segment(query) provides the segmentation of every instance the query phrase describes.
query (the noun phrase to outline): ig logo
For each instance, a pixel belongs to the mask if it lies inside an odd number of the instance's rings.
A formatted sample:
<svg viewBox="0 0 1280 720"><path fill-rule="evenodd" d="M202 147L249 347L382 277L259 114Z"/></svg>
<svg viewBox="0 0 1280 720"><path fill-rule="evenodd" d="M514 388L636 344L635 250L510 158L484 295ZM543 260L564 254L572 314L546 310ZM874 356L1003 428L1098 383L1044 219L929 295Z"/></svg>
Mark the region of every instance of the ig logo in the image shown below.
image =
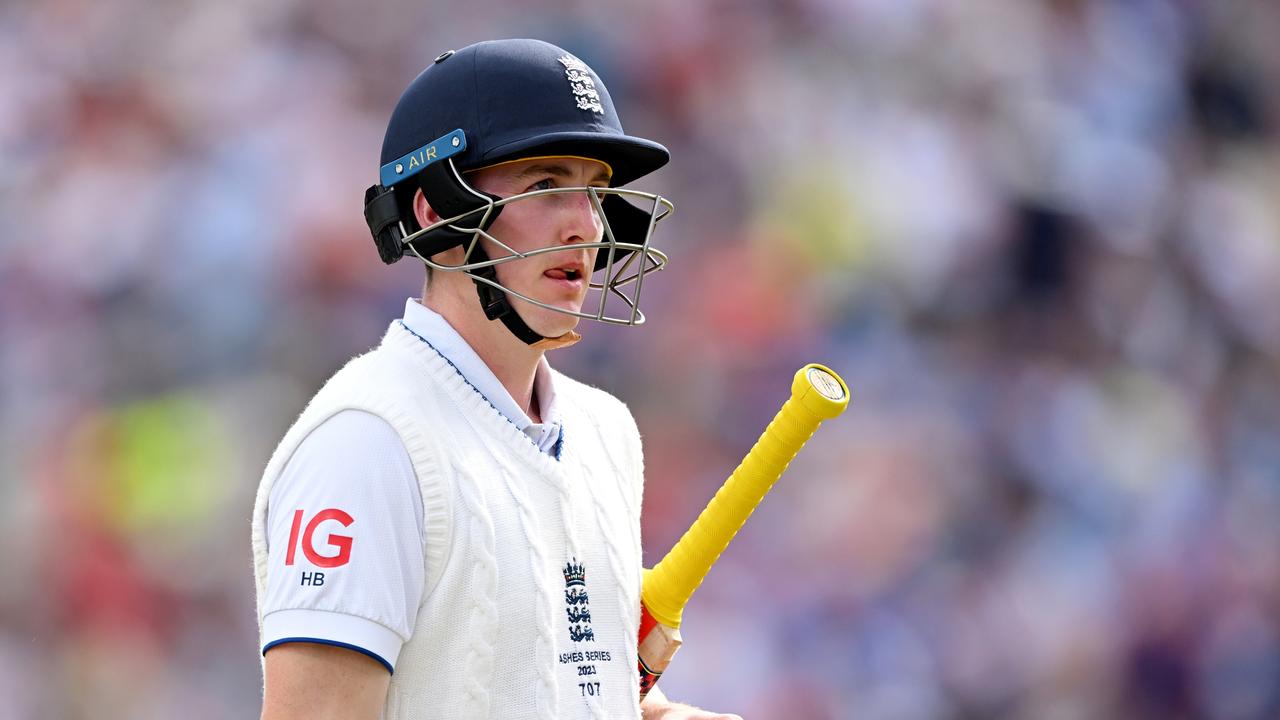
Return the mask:
<svg viewBox="0 0 1280 720"><path fill-rule="evenodd" d="M345 527L349 526L355 521L347 512L335 508L330 508L318 512L307 524L301 535L301 543L299 543L299 535L305 510L299 509L294 512L285 565L290 566L294 564L296 550L300 544L307 561L316 567L327 568L339 567L349 563L353 541L351 536L330 533L325 540L328 546L337 550L337 554L323 555L318 552L315 546L315 533L319 525L328 520L335 520Z"/></svg>

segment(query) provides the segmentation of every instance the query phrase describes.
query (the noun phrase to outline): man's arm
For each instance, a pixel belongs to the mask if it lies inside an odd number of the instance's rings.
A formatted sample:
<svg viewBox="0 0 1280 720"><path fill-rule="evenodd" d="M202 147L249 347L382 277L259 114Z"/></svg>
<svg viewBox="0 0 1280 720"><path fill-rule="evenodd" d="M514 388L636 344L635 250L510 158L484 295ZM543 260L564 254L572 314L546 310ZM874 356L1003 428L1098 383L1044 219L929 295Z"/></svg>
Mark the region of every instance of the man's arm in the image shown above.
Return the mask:
<svg viewBox="0 0 1280 720"><path fill-rule="evenodd" d="M295 641L274 647L265 654L265 695L261 720L377 720L383 708L391 676L385 667L366 655L340 647Z"/></svg>
<svg viewBox="0 0 1280 720"><path fill-rule="evenodd" d="M724 714L705 711L695 707L679 703L674 703L668 700L659 688L655 686L646 697L641 706L643 720L744 720L741 716L734 714Z"/></svg>
<svg viewBox="0 0 1280 720"><path fill-rule="evenodd" d="M302 441L271 488L265 523L268 542L266 590L259 602L264 652L265 688L262 717L266 720L297 718L377 718L383 706L392 670L404 642L410 636L421 597L424 570L422 504L411 460L398 434L384 419L360 410L342 410L318 426Z"/></svg>

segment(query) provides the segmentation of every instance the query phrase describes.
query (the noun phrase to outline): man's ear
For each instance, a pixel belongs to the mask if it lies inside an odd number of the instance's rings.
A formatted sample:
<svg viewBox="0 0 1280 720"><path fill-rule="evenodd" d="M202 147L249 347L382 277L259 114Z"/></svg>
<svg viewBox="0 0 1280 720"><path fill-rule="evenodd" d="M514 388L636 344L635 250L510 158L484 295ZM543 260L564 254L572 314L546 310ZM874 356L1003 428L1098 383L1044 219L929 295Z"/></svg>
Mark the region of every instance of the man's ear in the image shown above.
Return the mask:
<svg viewBox="0 0 1280 720"><path fill-rule="evenodd" d="M431 206L426 199L422 190L420 188L415 191L412 204L415 217L420 227L425 228L441 220L441 218Z"/></svg>

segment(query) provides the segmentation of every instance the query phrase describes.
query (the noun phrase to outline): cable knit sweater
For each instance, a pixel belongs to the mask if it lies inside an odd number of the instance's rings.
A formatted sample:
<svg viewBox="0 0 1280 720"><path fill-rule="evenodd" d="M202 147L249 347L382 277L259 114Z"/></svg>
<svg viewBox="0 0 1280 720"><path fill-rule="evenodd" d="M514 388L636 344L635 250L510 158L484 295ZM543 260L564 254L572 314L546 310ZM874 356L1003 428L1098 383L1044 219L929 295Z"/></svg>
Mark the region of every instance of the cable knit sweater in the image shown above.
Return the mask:
<svg viewBox="0 0 1280 720"><path fill-rule="evenodd" d="M639 433L625 405L606 393L555 372L554 381L565 434L558 458L543 453L428 344L398 322L392 324L379 347L351 361L321 389L280 443L265 472L256 498L252 531L257 597L260 609L267 584L268 555L266 522L271 486L300 442L325 419L347 408L380 415L396 430L409 452L421 491L424 523L425 587L412 633L402 650L389 689L383 718L558 718L639 718L636 656L641 558L639 521L643 476Z"/></svg>

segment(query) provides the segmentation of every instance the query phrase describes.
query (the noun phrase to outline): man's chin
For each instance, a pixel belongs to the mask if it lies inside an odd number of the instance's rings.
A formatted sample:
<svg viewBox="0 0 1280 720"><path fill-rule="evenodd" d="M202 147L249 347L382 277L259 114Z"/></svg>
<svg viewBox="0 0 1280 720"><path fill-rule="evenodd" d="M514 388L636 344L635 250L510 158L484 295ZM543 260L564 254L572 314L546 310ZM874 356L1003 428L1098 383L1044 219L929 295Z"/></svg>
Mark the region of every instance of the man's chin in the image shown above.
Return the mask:
<svg viewBox="0 0 1280 720"><path fill-rule="evenodd" d="M579 312L581 307L580 303L571 303L567 302L552 305L565 312L559 312L520 301L519 312L525 323L535 332L544 337L558 337L577 328L580 323L581 318L565 313L570 312Z"/></svg>
<svg viewBox="0 0 1280 720"><path fill-rule="evenodd" d="M534 330L545 337L558 337L576 329L580 322L580 318L558 314L554 314L558 316L552 321L541 323L542 327Z"/></svg>

